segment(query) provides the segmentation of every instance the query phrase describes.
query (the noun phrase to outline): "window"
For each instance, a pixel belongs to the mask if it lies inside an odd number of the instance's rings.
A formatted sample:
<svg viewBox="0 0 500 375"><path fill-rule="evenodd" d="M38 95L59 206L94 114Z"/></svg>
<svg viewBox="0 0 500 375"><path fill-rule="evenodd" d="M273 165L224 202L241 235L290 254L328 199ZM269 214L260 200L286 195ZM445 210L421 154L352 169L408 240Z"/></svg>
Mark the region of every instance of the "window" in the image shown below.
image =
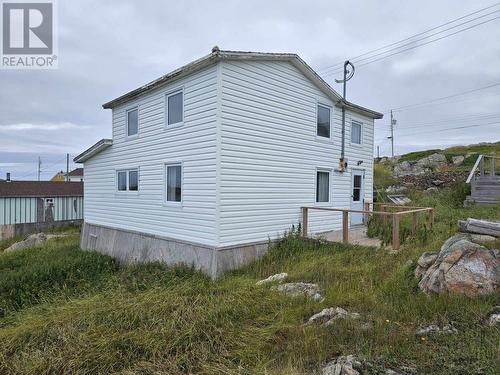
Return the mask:
<svg viewBox="0 0 500 375"><path fill-rule="evenodd" d="M175 93L167 95L167 107L166 111L167 121L167 125L170 125L182 123L183 119L183 93L184 92L180 91Z"/></svg>
<svg viewBox="0 0 500 375"><path fill-rule="evenodd" d="M320 105L318 105L317 110L317 135L323 137L330 138L330 109L327 107Z"/></svg>
<svg viewBox="0 0 500 375"><path fill-rule="evenodd" d="M167 196L167 202L181 202L182 196L182 169L181 165L169 165L165 168L167 168L166 178L167 180L166 184Z"/></svg>
<svg viewBox="0 0 500 375"><path fill-rule="evenodd" d="M134 169L133 170L117 171L117 191L138 191L138 170Z"/></svg>
<svg viewBox="0 0 500 375"><path fill-rule="evenodd" d="M136 108L128 111L127 112L127 136L133 136L138 134L138 109Z"/></svg>
<svg viewBox="0 0 500 375"><path fill-rule="evenodd" d="M355 174L353 178L353 192L352 197L354 202L358 202L360 201L361 193L361 183L362 177L363 176Z"/></svg>
<svg viewBox="0 0 500 375"><path fill-rule="evenodd" d="M356 144L361 144L362 142L362 125L360 122L352 121L351 128L351 143Z"/></svg>
<svg viewBox="0 0 500 375"><path fill-rule="evenodd" d="M317 171L316 186L316 202L329 202L329 197L330 173L326 171Z"/></svg>

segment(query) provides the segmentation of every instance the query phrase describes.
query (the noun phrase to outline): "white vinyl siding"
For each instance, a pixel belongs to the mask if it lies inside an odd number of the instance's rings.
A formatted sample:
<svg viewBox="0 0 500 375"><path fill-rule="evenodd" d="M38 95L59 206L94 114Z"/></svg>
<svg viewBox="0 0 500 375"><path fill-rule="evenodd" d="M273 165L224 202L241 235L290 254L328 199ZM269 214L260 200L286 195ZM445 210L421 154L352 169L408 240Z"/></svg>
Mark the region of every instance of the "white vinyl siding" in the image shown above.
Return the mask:
<svg viewBox="0 0 500 375"><path fill-rule="evenodd" d="M217 244L216 211L216 156L217 66L211 66L163 87L149 92L130 102L113 108L113 145L85 162L85 206L85 222L121 229L130 230L213 246ZM166 205L165 165L173 162L182 162L183 170L182 206ZM166 124L165 107L166 95L183 87L183 126L169 128ZM140 190L134 194L120 194L115 187L116 171L139 167ZM137 106L140 110L140 137L128 138L126 132L126 110Z"/></svg>
<svg viewBox="0 0 500 375"><path fill-rule="evenodd" d="M346 131L346 158L350 166L345 174L337 172L341 149L341 110L291 63L264 61L226 61L222 65L221 152L220 192L220 247L262 241L276 237L301 221L301 206L316 206L316 172L318 166L330 171L330 202L327 207L349 208L351 196L351 166L362 160L361 168L366 169L365 189L367 201L371 201L372 191L373 130L373 120L346 110L346 125L355 119L365 124L365 142L362 149L350 147L350 132ZM311 232L318 233L341 228L341 213L310 211L309 228ZM331 108L330 139L326 142L318 142L322 137L317 136L317 113L318 103Z"/></svg>

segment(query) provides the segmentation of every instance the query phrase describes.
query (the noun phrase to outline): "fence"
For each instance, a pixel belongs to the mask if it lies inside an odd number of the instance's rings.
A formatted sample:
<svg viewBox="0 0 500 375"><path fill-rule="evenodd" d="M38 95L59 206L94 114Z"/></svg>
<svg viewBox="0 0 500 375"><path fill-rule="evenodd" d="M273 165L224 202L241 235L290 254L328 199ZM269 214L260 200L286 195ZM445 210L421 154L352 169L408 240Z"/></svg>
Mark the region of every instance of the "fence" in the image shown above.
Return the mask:
<svg viewBox="0 0 500 375"><path fill-rule="evenodd" d="M83 219L83 196L69 196L67 197L41 198L35 197L6 197L0 198L0 225L6 225L45 222L73 220Z"/></svg>
<svg viewBox="0 0 500 375"><path fill-rule="evenodd" d="M338 212L342 212L342 240L345 244L349 242L349 213L360 213L364 215L363 222L366 224L370 215L381 215L384 224L388 224L389 218L392 220L392 248L397 251L400 247L400 224L401 220L404 215L412 215L412 232L415 234L418 228L419 222L419 215L427 213L427 220L430 228L432 228L434 221L434 209L429 207L417 207L403 206L388 204L375 204L380 207L378 211L370 210L370 203L365 203L365 210L342 209L321 207L302 207L303 220L302 218L303 237L308 237L308 214L310 210L314 210Z"/></svg>

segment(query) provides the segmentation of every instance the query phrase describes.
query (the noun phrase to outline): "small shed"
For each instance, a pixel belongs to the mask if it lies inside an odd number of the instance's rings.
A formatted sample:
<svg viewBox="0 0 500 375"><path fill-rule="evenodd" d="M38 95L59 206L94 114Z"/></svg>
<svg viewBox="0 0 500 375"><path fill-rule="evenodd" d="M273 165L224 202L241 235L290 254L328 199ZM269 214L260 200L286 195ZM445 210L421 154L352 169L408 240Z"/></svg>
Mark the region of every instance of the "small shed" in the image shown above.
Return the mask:
<svg viewBox="0 0 500 375"><path fill-rule="evenodd" d="M64 182L42 181L0 181L0 225L5 225L62 221L73 220L81 220L83 217L83 182Z"/></svg>

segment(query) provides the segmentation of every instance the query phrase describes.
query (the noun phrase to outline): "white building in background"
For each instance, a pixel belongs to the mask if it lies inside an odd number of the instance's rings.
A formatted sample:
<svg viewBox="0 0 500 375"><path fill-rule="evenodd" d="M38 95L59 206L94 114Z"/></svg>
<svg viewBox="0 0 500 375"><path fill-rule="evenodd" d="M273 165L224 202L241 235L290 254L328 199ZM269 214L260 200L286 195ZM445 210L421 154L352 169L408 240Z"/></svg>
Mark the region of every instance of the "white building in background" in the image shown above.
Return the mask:
<svg viewBox="0 0 500 375"><path fill-rule="evenodd" d="M382 114L345 101L296 54L221 51L215 47L212 53L102 106L112 110L112 139L103 139L74 159L76 163L84 163L85 179L85 221L81 242L82 248L103 251L125 262L161 260L171 264L192 264L213 276L241 265L263 254L269 241L300 222L302 206L362 208L364 203L372 201L374 119L382 119ZM309 232L318 233L341 228L341 216L337 213L312 211L309 220ZM339 167L343 143L347 167L342 171ZM345 138L342 143L342 107L346 112ZM352 215L353 225L360 220L360 216Z"/></svg>

